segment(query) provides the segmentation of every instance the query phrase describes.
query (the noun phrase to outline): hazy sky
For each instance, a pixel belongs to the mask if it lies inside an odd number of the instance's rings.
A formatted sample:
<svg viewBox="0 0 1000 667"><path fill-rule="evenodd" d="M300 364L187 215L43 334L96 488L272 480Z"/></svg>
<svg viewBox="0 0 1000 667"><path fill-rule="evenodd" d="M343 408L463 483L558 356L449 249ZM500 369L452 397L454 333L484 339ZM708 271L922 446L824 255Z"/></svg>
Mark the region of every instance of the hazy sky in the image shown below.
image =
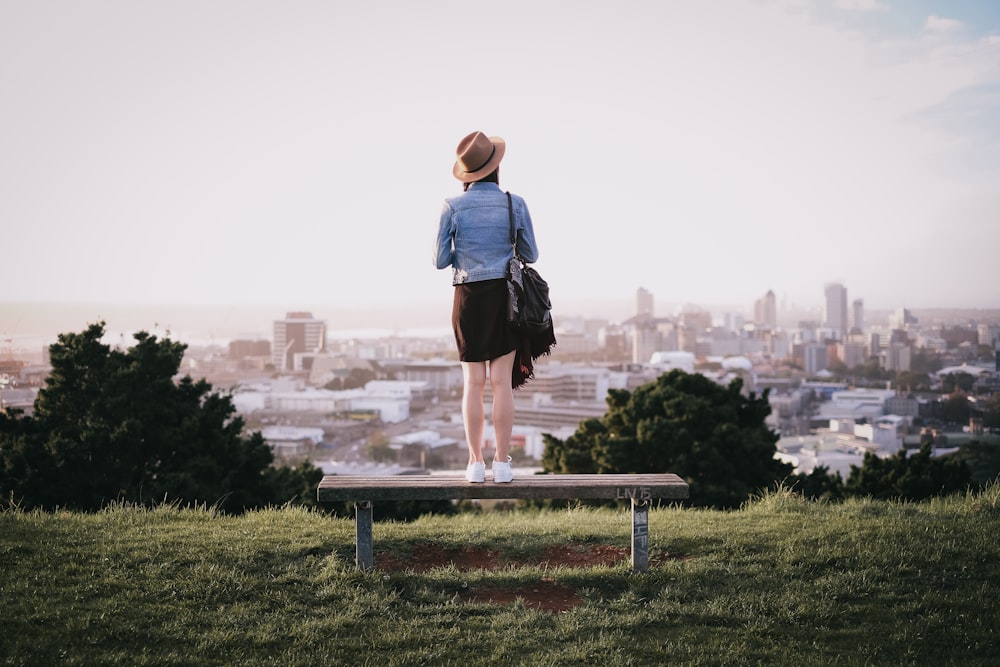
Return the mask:
<svg viewBox="0 0 1000 667"><path fill-rule="evenodd" d="M459 138L476 128L508 140L500 184L527 198L542 255L537 266L552 286L555 305L591 297L631 299L641 285L662 302L750 305L768 290L799 304L820 304L825 282L840 281L870 308L953 306L999 307L1000 299L1000 3L993 0L775 0L550 2L256 1L0 1L0 301L280 305L280 309L428 304L448 317L451 275L432 266L432 247L443 198L461 192L450 172Z"/></svg>

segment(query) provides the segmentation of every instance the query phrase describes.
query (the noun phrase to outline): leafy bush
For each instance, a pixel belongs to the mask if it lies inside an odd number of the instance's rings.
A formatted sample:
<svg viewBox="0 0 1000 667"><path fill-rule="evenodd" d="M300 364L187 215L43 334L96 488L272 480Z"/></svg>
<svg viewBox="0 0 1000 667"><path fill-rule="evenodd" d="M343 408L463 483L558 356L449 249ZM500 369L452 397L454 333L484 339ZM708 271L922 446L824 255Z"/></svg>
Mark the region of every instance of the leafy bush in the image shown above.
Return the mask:
<svg viewBox="0 0 1000 667"><path fill-rule="evenodd" d="M296 469L272 469L273 454L259 432L243 434L244 424L228 395L212 391L211 384L185 376L175 381L186 345L140 332L134 335L135 345L124 351L103 344L104 322L78 333L62 334L50 349L52 371L38 397L31 417L20 412L0 413L0 496L23 507L96 510L113 501L147 504L169 501L209 503L230 512L292 501L309 502L321 472L307 463Z"/></svg>

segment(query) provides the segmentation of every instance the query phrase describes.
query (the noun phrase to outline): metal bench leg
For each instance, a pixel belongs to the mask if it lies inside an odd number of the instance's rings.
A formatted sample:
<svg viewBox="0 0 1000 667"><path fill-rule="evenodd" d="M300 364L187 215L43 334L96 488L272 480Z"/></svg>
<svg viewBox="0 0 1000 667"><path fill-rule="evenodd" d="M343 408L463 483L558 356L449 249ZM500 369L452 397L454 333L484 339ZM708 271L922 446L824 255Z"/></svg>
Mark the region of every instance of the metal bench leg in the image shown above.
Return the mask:
<svg viewBox="0 0 1000 667"><path fill-rule="evenodd" d="M646 572L648 568L648 515L649 501L632 499L632 563L634 572Z"/></svg>
<svg viewBox="0 0 1000 667"><path fill-rule="evenodd" d="M359 570L369 570L373 567L372 506L372 501L361 501L355 503L356 517L356 564Z"/></svg>

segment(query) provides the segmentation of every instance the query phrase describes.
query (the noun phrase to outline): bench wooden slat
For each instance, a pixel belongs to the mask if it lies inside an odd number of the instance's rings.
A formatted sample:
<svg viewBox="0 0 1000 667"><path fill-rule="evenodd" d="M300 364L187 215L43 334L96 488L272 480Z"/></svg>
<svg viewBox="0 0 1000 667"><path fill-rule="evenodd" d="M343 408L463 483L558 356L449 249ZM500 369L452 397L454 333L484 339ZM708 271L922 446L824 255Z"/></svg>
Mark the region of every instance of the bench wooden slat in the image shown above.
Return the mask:
<svg viewBox="0 0 1000 667"><path fill-rule="evenodd" d="M469 483L461 476L430 475L374 476L324 476L318 487L317 497L320 502L353 501L472 499L623 499L648 500L660 498L680 500L688 498L688 484L675 474L576 474L572 475L536 475L517 477L512 483L498 484L488 480L483 483Z"/></svg>

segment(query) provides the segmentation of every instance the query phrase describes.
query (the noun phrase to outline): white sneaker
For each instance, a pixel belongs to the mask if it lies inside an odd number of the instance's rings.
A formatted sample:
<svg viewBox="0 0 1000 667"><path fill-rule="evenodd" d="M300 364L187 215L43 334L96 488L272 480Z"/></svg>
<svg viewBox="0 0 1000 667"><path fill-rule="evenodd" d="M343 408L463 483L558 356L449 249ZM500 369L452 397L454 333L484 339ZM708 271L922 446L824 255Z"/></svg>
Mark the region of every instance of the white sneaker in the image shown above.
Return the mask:
<svg viewBox="0 0 1000 667"><path fill-rule="evenodd" d="M493 481L497 483L507 483L513 481L513 476L511 466L511 462L512 458L509 455L506 462L502 462L494 460L492 464Z"/></svg>
<svg viewBox="0 0 1000 667"><path fill-rule="evenodd" d="M485 481L485 464L482 462L474 462L468 464L465 476L467 481L473 483L481 483Z"/></svg>

